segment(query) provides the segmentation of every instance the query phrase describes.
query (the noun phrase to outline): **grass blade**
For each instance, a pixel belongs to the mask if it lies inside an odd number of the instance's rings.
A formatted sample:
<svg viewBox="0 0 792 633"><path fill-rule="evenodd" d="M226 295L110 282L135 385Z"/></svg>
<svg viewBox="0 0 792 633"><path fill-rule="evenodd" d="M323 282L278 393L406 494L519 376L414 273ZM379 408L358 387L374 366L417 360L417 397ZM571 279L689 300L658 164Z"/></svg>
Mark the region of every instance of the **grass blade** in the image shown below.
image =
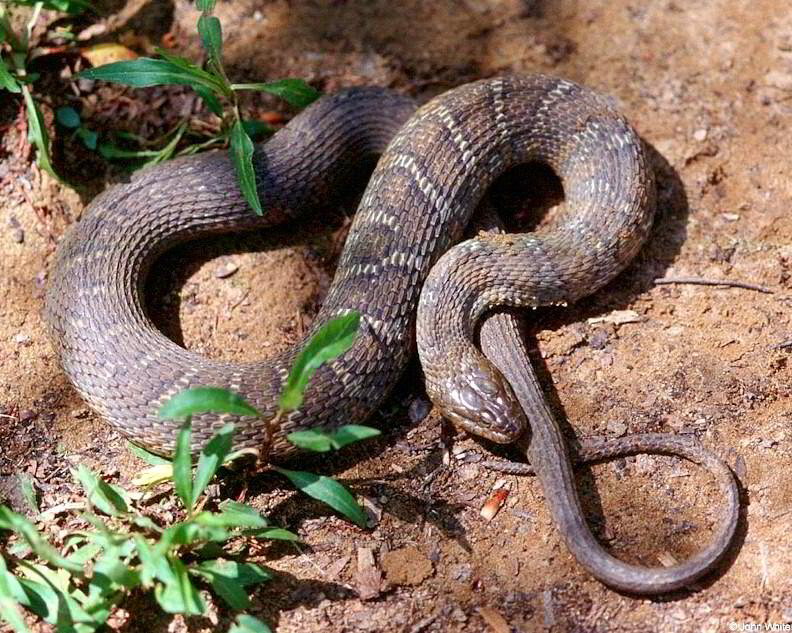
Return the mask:
<svg viewBox="0 0 792 633"><path fill-rule="evenodd" d="M193 496L192 492L193 488L192 471L191 448L191 430L189 417L179 432L175 453L172 466L173 468L172 476L175 490L189 513L193 509Z"/></svg>
<svg viewBox="0 0 792 633"><path fill-rule="evenodd" d="M257 215L261 216L263 212L256 188L256 181L252 161L254 150L253 143L247 134L241 121L237 120L234 124L231 133L231 139L230 156L236 172L238 183L246 200Z"/></svg>
<svg viewBox="0 0 792 633"><path fill-rule="evenodd" d="M200 496L215 474L220 465L224 462L225 458L231 451L234 428L234 424L226 424L215 434L203 449L200 455L192 491L192 505L194 506Z"/></svg>
<svg viewBox="0 0 792 633"><path fill-rule="evenodd" d="M209 55L215 62L219 62L222 58L222 31L221 24L218 18L207 15L203 15L199 18L197 26L202 45Z"/></svg>
<svg viewBox="0 0 792 633"><path fill-rule="evenodd" d="M351 312L343 316L330 320L322 326L305 346L298 356L288 377L286 385L280 399L280 407L285 410L293 410L298 408L302 402L304 390L308 382L321 364L337 357L350 348L356 339L359 326L360 316L358 312Z"/></svg>
<svg viewBox="0 0 792 633"><path fill-rule="evenodd" d="M181 420L191 416L212 412L221 414L225 413L235 415L261 417L260 412L246 402L241 396L230 390L214 387L197 387L186 389L175 395L160 408L159 416L164 419L172 419Z"/></svg>
<svg viewBox="0 0 792 633"><path fill-rule="evenodd" d="M14 77L9 72L2 58L0 58L0 89L3 89L13 93L21 93L21 87Z"/></svg>
<svg viewBox="0 0 792 633"><path fill-rule="evenodd" d="M215 77L185 60L180 60L184 63L176 63L170 59L144 58L133 60L124 60L81 71L77 76L82 78L107 81L137 87L146 87L169 84L179 84L192 86L201 85L218 92L222 92L222 88Z"/></svg>
<svg viewBox="0 0 792 633"><path fill-rule="evenodd" d="M60 178L55 171L51 163L49 149L49 139L43 118L30 92L29 87L22 85L21 90L26 104L28 123L28 131L30 139L38 149L37 160L39 167L52 175L53 177L62 182Z"/></svg>
<svg viewBox="0 0 792 633"><path fill-rule="evenodd" d="M253 616L245 614L240 614L227 633L271 633L271 629L263 622L257 618Z"/></svg>
<svg viewBox="0 0 792 633"><path fill-rule="evenodd" d="M366 517L362 509L350 492L340 483L329 477L301 471L293 471L274 466L273 469L287 477L294 486L309 496L325 503L361 527L366 528Z"/></svg>
<svg viewBox="0 0 792 633"><path fill-rule="evenodd" d="M361 425L345 425L331 432L312 429L292 432L286 437L291 443L300 448L317 452L326 452L332 449L338 450L349 444L380 435L382 433L377 429Z"/></svg>
<svg viewBox="0 0 792 633"><path fill-rule="evenodd" d="M251 83L231 84L232 90L255 90L267 92L283 99L293 106L300 108L305 108L322 94L301 79L287 78L268 82Z"/></svg>

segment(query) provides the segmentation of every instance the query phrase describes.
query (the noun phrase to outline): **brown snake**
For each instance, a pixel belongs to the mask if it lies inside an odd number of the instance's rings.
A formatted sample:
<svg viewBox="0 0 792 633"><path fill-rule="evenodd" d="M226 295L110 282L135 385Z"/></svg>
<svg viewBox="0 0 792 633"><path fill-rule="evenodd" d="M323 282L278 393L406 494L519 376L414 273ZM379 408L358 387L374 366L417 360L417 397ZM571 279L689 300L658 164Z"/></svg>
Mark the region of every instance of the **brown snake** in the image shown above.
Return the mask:
<svg viewBox="0 0 792 633"><path fill-rule="evenodd" d="M225 421L236 421L235 446L260 448L271 438L270 456L277 458L292 450L284 436L299 427L330 427L366 419L387 394L412 354L416 331L429 394L444 415L464 429L500 442L519 441L536 469L557 524L575 557L599 579L626 592L655 593L685 586L712 568L728 546L735 529L738 505L734 479L726 466L692 442L662 436L638 436L599 444L583 457L599 458L632 451L673 452L703 464L715 474L728 496L727 515L712 544L686 563L665 569L630 566L608 555L590 533L582 515L565 447L510 320L483 327L482 344L493 366L472 345L476 321L493 305L534 306L572 301L599 288L620 272L646 239L653 215L653 179L636 133L605 100L573 82L541 76L496 78L466 85L435 98L414 114L413 101L381 89L352 89L317 101L256 150L254 162L265 218L253 217L241 195L228 157L216 152L148 169L101 195L60 244L44 309L59 361L82 396L127 438L151 450L168 455L174 447L178 424L157 418L159 406L185 387L205 385L233 388L265 414L265 420L204 414L193 419L193 448L198 450ZM180 347L159 332L146 315L141 288L157 257L170 246L196 236L273 225L328 203L363 162L382 153L357 211L327 298L307 337L329 319L354 309L362 314L360 335L349 352L318 370L299 409L280 419L274 438L267 437L265 421L275 415L279 393L300 345L272 361L238 364L212 360ZM568 211L546 231L531 234L479 236L452 249L492 181L512 167L535 159L549 164L562 179ZM525 410L532 425L526 434Z"/></svg>

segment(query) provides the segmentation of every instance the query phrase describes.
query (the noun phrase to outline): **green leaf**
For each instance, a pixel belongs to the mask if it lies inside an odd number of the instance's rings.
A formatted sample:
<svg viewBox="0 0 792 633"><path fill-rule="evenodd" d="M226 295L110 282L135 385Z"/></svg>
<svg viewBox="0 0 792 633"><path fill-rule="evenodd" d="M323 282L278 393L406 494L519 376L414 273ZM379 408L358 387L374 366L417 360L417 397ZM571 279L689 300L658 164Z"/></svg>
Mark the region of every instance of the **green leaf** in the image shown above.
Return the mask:
<svg viewBox="0 0 792 633"><path fill-rule="evenodd" d="M167 59L139 58L134 60L120 61L81 71L76 77L107 81L137 87L146 87L167 84L179 84L192 86L201 85L218 92L223 92L222 86L214 76L183 59L178 63L171 58Z"/></svg>
<svg viewBox="0 0 792 633"><path fill-rule="evenodd" d="M17 605L24 595L24 591L17 578L9 573L4 558L0 555L0 620L4 620L18 633L27 633L28 630L25 624L24 619Z"/></svg>
<svg viewBox="0 0 792 633"><path fill-rule="evenodd" d="M16 633L30 633L26 625L23 616L16 603L12 598L3 594L2 590L0 590L0 621L4 621L8 623Z"/></svg>
<svg viewBox="0 0 792 633"><path fill-rule="evenodd" d="M287 438L289 442L302 449L317 452L327 452L333 449L333 443L328 433L313 429L308 430L298 431L287 434Z"/></svg>
<svg viewBox="0 0 792 633"><path fill-rule="evenodd" d="M41 3L43 9L65 12L71 14L77 14L87 9L95 11L93 4L86 0L43 0ZM28 6L34 6L38 0L13 0L13 4Z"/></svg>
<svg viewBox="0 0 792 633"><path fill-rule="evenodd" d="M202 450L199 460L192 491L192 506L194 506L200 496L226 457L231 452L234 424L227 424L217 431Z"/></svg>
<svg viewBox="0 0 792 633"><path fill-rule="evenodd" d="M266 528L270 527L269 522L253 507L237 502L226 500L220 504L221 513L201 513L195 517L196 522L205 522L226 527L243 528Z"/></svg>
<svg viewBox="0 0 792 633"><path fill-rule="evenodd" d="M333 442L333 447L338 450L350 444L381 435L381 430L363 425L343 425L330 434Z"/></svg>
<svg viewBox="0 0 792 633"><path fill-rule="evenodd" d="M331 432L327 432L315 429L293 432L287 435L287 439L296 446L302 449L317 452L326 452L332 449L338 450L349 444L382 434L378 429L360 425L345 425Z"/></svg>
<svg viewBox="0 0 792 633"><path fill-rule="evenodd" d="M208 581L215 593L221 597L232 609L239 610L246 609L250 604L250 600L244 588L232 579L221 576L212 576Z"/></svg>
<svg viewBox="0 0 792 633"><path fill-rule="evenodd" d="M31 140L38 149L37 161L40 168L46 171L59 181L61 180L54 170L50 160L49 147L49 140L44 121L38 108L32 97L28 86L23 85L21 89L26 104L28 121L28 133Z"/></svg>
<svg viewBox="0 0 792 633"><path fill-rule="evenodd" d="M21 93L21 88L17 80L11 75L6 66L4 60L0 57L0 89L4 89L14 93Z"/></svg>
<svg viewBox="0 0 792 633"><path fill-rule="evenodd" d="M324 476L306 472L289 470L273 466L274 470L286 476L296 488L311 497L321 501L348 518L362 528L366 528L366 517L362 509L355 499L347 489L334 479Z"/></svg>
<svg viewBox="0 0 792 633"><path fill-rule="evenodd" d="M196 573L201 573L226 576L225 577L232 578L242 586L246 586L258 584L271 580L274 576L273 572L264 566L248 562L241 563L236 561L215 559L211 560L203 561L191 569Z"/></svg>
<svg viewBox="0 0 792 633"><path fill-rule="evenodd" d="M173 558L166 560L172 572L172 579L167 583L155 586L155 597L162 609L168 613L180 613L198 615L205 613L205 605L197 590L190 581L187 568L179 559Z"/></svg>
<svg viewBox="0 0 792 633"><path fill-rule="evenodd" d="M141 581L139 572L128 567L122 560L117 547L105 552L105 553L96 560L93 569L93 579L96 580L98 576L103 576L119 587L130 589L139 585ZM113 588L106 585L106 589L117 590L117 588Z"/></svg>
<svg viewBox="0 0 792 633"><path fill-rule="evenodd" d="M99 544L89 542L79 547L67 556L67 559L78 564L84 565L102 551L103 547Z"/></svg>
<svg viewBox="0 0 792 633"><path fill-rule="evenodd" d="M257 215L261 216L263 212L256 188L256 181L252 161L254 147L241 122L237 120L232 127L231 134L230 156L235 169L238 183L243 194L248 203Z"/></svg>
<svg viewBox="0 0 792 633"><path fill-rule="evenodd" d="M297 357L287 380L286 386L280 398L280 407L284 410L293 410L298 408L302 402L304 390L308 382L316 371L322 364L339 356L353 345L356 338L359 326L360 317L359 313L353 311L343 316L332 319L323 325L305 346Z"/></svg>
<svg viewBox="0 0 792 633"><path fill-rule="evenodd" d="M222 59L222 31L221 24L218 18L207 15L200 15L197 26L202 45L212 59L218 62Z"/></svg>
<svg viewBox="0 0 792 633"><path fill-rule="evenodd" d="M294 533L283 528L272 527L268 528L245 531L246 534L260 538L272 540L277 540L293 542L299 542L300 538Z"/></svg>
<svg viewBox="0 0 792 633"><path fill-rule="evenodd" d="M79 127L77 130L77 134L87 148L91 150L96 150L97 146L98 138L98 133L94 131L84 127Z"/></svg>
<svg viewBox="0 0 792 633"><path fill-rule="evenodd" d="M81 484L87 495L89 503L104 513L110 516L117 516L122 513L128 512L131 501L126 491L119 487L105 482L83 465L79 464L77 471L72 470L72 476Z"/></svg>
<svg viewBox="0 0 792 633"><path fill-rule="evenodd" d="M111 143L104 142L99 144L99 152L104 158L111 159L136 159L148 157L156 157L160 156L161 152L157 150L127 150L116 146Z"/></svg>
<svg viewBox="0 0 792 633"><path fill-rule="evenodd" d="M173 461L173 471L172 475L174 487L184 506L189 513L193 509L193 498L192 494L193 486L191 452L191 435L190 418L188 416L178 435L176 448Z"/></svg>
<svg viewBox="0 0 792 633"><path fill-rule="evenodd" d="M138 446L127 441L127 449L143 460L151 465L158 466L167 465L171 465L171 461L158 455L153 454Z"/></svg>
<svg viewBox="0 0 792 633"><path fill-rule="evenodd" d="M210 412L224 414L222 413L245 416L261 417L261 413L245 401L241 396L234 392L226 389L213 387L195 387L183 390L167 401L159 410L159 417L165 419L174 419L179 420L191 416Z"/></svg>
<svg viewBox="0 0 792 633"><path fill-rule="evenodd" d="M164 547L158 547L152 548L146 539L137 533L133 538L138 555L141 563L140 574L141 582L144 587L150 587L154 580L158 578L162 583L175 582L173 571L168 563Z"/></svg>
<svg viewBox="0 0 792 633"><path fill-rule="evenodd" d="M263 622L256 617L245 614L241 614L237 616L236 622L229 629L228 633L271 633L271 629Z"/></svg>
<svg viewBox="0 0 792 633"><path fill-rule="evenodd" d="M203 541L224 541L229 539L233 535L222 526L215 525L211 525L209 521L204 521L200 522L192 519L173 524L164 531L160 541L160 546L164 547L174 545L191 545Z"/></svg>
<svg viewBox="0 0 792 633"><path fill-rule="evenodd" d="M207 106L209 110L217 116L222 118L223 114L223 108L220 102L212 91L206 87L201 85L202 86L193 86L193 88Z"/></svg>
<svg viewBox="0 0 792 633"><path fill-rule="evenodd" d="M62 106L55 111L56 121L61 125L68 128L74 129L79 127L81 122L80 117L76 110L74 108L67 106Z"/></svg>
<svg viewBox="0 0 792 633"><path fill-rule="evenodd" d="M251 120L244 120L242 123L246 132L251 139L255 140L259 138L274 133L274 128L268 124L261 121Z"/></svg>
<svg viewBox="0 0 792 633"><path fill-rule="evenodd" d="M205 13L211 13L214 9L217 0L196 0L196 5L197 9Z"/></svg>
<svg viewBox="0 0 792 633"><path fill-rule="evenodd" d="M14 512L5 506L0 505L0 529L7 529L15 532L23 538L39 558L56 566L81 576L83 572L82 566L73 563L65 558L41 536L32 523L20 515Z"/></svg>
<svg viewBox="0 0 792 633"><path fill-rule="evenodd" d="M22 592L22 596L17 598L17 602L22 605L47 622L54 625L58 620L58 616L61 601L59 597L59 593L49 585L29 578L17 578Z"/></svg>
<svg viewBox="0 0 792 633"><path fill-rule="evenodd" d="M250 563L239 563L235 561L217 560L208 560L200 563L190 568L190 572L201 577L210 583L215 592L219 595L234 609L243 609L248 607L250 603L248 596L244 589L246 585L255 584L270 580L273 576L272 572L263 567Z"/></svg>
<svg viewBox="0 0 792 633"><path fill-rule="evenodd" d="M283 99L293 106L300 108L305 107L322 95L322 94L301 79L287 78L268 82L251 83L231 84L232 90L255 90L267 92Z"/></svg>

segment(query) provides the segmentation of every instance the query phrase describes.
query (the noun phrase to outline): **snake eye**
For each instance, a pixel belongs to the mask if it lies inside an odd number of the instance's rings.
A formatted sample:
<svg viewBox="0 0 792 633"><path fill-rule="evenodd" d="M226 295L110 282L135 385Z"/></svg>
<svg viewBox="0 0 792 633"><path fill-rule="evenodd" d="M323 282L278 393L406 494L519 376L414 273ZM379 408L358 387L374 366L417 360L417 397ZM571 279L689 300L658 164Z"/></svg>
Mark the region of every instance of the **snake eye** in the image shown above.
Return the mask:
<svg viewBox="0 0 792 633"><path fill-rule="evenodd" d="M469 376L472 385L475 390L487 395L488 396L495 396L500 392L501 388L488 372L484 371L480 368L476 368Z"/></svg>

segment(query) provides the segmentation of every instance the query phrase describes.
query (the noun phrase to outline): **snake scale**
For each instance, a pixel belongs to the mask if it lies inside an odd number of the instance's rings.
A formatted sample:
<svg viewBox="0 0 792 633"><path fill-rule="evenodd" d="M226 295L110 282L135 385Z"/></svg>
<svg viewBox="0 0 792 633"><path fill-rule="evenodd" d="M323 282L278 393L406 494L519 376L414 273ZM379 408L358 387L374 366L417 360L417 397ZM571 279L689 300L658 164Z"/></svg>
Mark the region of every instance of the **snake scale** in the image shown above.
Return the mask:
<svg viewBox="0 0 792 633"><path fill-rule="evenodd" d="M99 196L59 246L45 303L45 315L58 359L82 397L125 436L151 451L168 454L174 449L178 424L157 418L158 408L178 391L191 386L223 386L239 392L268 418L275 416L278 397L300 345L280 357L263 362L237 364L209 359L176 345L157 330L146 315L142 288L156 258L171 246L200 235L267 227L329 204L369 159L380 156L355 216L328 295L306 339L331 318L355 310L361 313L361 331L354 345L338 359L321 367L307 388L302 407L280 419L268 455L277 459L292 450L284 437L293 430L363 421L375 410L406 366L417 340L429 395L445 416L462 428L498 442L516 442L526 451L541 480L557 524L575 557L600 580L625 591L650 593L683 587L713 567L733 536L737 510L736 491L731 473L696 445L662 436L642 436L581 448L581 457L596 458L638 450L679 453L709 467L728 494L727 519L709 547L682 565L660 570L627 565L605 553L585 525L561 434L547 407L511 317L492 316L482 328L482 346L490 361L473 347L477 321L494 305L535 306L571 302L603 286L624 268L648 236L653 216L654 182L637 134L604 98L573 82L539 75L502 77L475 82L444 93L417 110L410 99L379 88L354 88L320 99L254 151L254 168L265 217L254 217L240 193L228 157L215 152L150 168ZM484 233L455 246L491 183L510 168L531 161L548 162L563 182L567 211L542 232L518 235ZM260 448L268 439L264 420L207 414L193 418L193 449L198 450L226 421L236 421L235 446Z"/></svg>

